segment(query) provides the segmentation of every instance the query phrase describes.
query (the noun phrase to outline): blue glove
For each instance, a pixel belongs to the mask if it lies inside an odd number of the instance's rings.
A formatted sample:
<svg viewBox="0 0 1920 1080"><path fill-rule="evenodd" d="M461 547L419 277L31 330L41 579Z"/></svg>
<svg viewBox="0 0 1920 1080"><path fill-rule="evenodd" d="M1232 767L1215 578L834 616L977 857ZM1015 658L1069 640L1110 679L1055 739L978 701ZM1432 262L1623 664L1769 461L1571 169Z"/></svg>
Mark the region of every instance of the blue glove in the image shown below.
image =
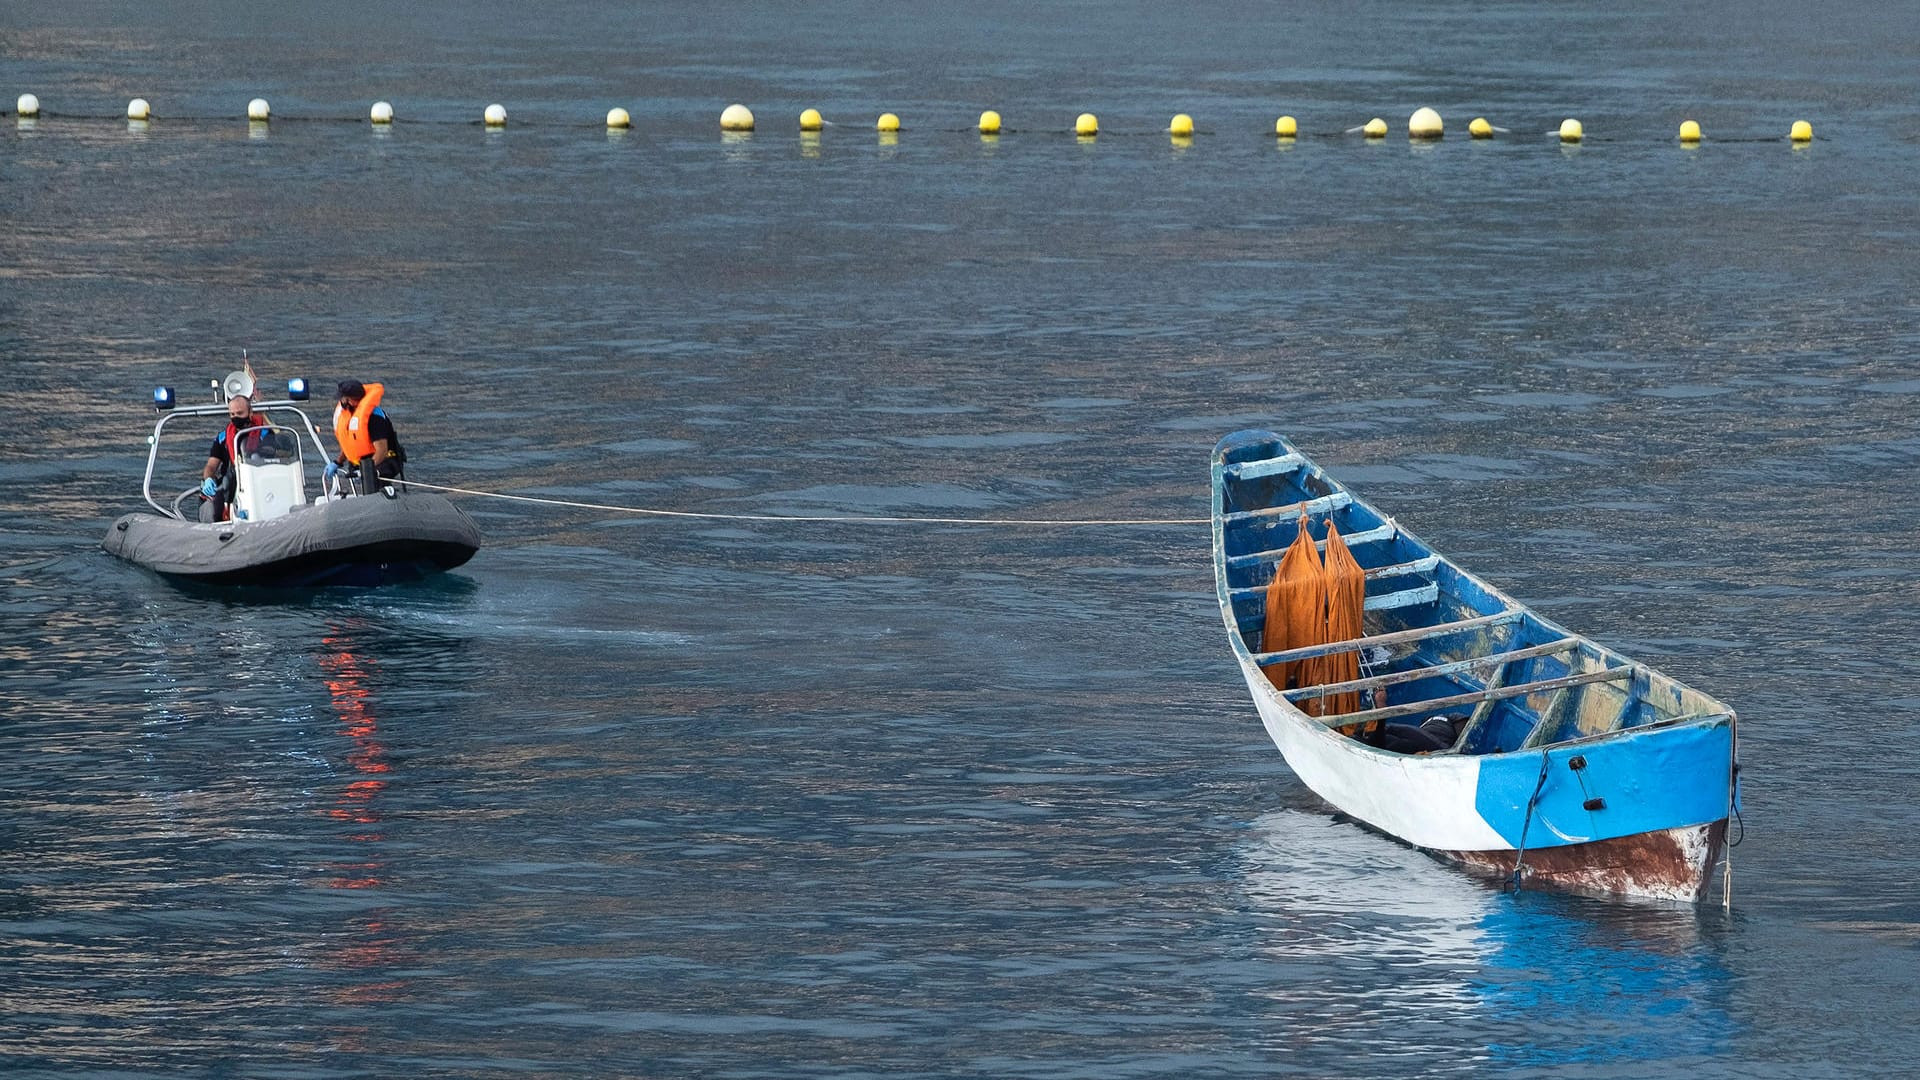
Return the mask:
<svg viewBox="0 0 1920 1080"><path fill-rule="evenodd" d="M200 490L202 495L207 498L215 498L218 492L218 486L213 478L209 477L204 478Z"/></svg>
<svg viewBox="0 0 1920 1080"><path fill-rule="evenodd" d="M340 471L340 465L335 461L329 459L323 471L323 484L329 486L332 484L335 478Z"/></svg>

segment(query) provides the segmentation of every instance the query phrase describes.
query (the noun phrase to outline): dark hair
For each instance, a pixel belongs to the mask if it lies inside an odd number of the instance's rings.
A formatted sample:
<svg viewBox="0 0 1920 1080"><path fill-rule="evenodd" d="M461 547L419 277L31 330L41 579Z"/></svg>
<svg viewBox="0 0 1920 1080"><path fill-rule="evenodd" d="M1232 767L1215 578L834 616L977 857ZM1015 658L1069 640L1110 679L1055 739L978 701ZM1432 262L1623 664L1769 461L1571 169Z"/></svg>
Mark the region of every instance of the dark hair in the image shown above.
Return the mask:
<svg viewBox="0 0 1920 1080"><path fill-rule="evenodd" d="M365 393L365 389L362 383L356 380L342 380L337 387L337 398L352 398L357 399L363 397Z"/></svg>

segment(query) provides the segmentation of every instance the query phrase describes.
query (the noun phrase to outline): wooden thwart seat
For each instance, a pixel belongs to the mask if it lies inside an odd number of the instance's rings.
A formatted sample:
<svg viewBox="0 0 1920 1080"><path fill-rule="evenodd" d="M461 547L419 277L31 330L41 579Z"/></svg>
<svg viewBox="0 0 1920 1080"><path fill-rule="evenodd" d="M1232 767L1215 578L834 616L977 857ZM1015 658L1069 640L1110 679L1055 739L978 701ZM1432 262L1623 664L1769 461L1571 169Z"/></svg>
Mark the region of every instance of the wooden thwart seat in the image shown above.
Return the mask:
<svg viewBox="0 0 1920 1080"><path fill-rule="evenodd" d="M1284 696L1294 701L1345 692L1376 688L1416 681L1427 678L1458 674L1485 667L1571 651L1580 645L1579 638L1567 637L1553 642L1521 649L1475 657L1333 684L1299 688L1287 691Z"/></svg>
<svg viewBox="0 0 1920 1080"><path fill-rule="evenodd" d="M1443 635L1518 621L1525 614L1522 610L1513 609L1505 611L1452 622L1274 652L1252 654L1255 662L1262 667L1341 652L1412 642Z"/></svg>
<svg viewBox="0 0 1920 1080"><path fill-rule="evenodd" d="M1398 526L1391 520L1378 527L1349 534L1343 533L1342 538L1350 549L1364 544L1390 540L1398 534ZM1285 553L1286 548L1276 548L1228 557L1226 563L1228 567L1236 569L1259 564L1277 562ZM1327 542L1323 539L1316 541L1316 548L1324 551Z"/></svg>
<svg viewBox="0 0 1920 1080"><path fill-rule="evenodd" d="M1368 580L1372 580L1423 573L1432 573L1436 568L1441 560L1439 555L1430 555L1425 557L1400 563L1366 569L1365 576Z"/></svg>
<svg viewBox="0 0 1920 1080"><path fill-rule="evenodd" d="M1223 465L1222 474L1231 479L1246 480L1288 473L1298 470L1305 464L1305 459L1297 454L1288 454L1273 458Z"/></svg>
<svg viewBox="0 0 1920 1080"><path fill-rule="evenodd" d="M1434 555L1414 560L1365 570L1365 577L1368 581L1433 572L1440 562L1440 556ZM1265 592L1269 586L1264 584L1229 590L1233 596L1239 596Z"/></svg>
<svg viewBox="0 0 1920 1080"><path fill-rule="evenodd" d="M1633 664L1547 679L1350 713L1321 717L1322 722L1341 731L1374 721L1431 712L1451 706L1501 700L1597 682L1624 681L1632 678L1637 669Z"/></svg>
<svg viewBox="0 0 1920 1080"><path fill-rule="evenodd" d="M1235 512L1222 515L1221 521L1227 522L1326 513L1352 504L1353 498L1348 492L1340 491L1326 496L1294 503L1252 510Z"/></svg>
<svg viewBox="0 0 1920 1080"><path fill-rule="evenodd" d="M1437 601L1439 593L1438 583L1430 583L1425 585L1390 593L1368 596L1364 603L1364 609L1368 611L1384 610L1433 603Z"/></svg>

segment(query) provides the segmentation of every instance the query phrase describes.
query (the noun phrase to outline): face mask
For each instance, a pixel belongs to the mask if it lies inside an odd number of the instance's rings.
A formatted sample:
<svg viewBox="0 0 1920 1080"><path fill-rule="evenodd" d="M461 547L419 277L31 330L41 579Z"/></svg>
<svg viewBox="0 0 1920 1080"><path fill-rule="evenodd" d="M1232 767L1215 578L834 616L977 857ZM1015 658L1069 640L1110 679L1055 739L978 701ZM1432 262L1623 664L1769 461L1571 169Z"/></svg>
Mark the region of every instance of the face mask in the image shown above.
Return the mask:
<svg viewBox="0 0 1920 1080"><path fill-rule="evenodd" d="M230 422L237 427L246 427L251 426L257 421L251 416L230 415Z"/></svg>

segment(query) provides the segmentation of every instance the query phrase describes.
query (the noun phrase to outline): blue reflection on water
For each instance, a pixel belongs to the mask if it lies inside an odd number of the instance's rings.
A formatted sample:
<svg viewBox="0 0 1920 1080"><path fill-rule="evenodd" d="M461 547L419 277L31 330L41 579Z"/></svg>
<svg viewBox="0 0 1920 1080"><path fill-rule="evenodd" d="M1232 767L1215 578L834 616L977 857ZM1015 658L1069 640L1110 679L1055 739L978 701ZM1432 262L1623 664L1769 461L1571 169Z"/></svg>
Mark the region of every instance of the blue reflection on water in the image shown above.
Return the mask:
<svg viewBox="0 0 1920 1080"><path fill-rule="evenodd" d="M1435 1068L1467 1063L1544 1068L1573 1063L1668 1063L1722 1053L1736 1030L1726 1006L1732 983L1713 931L1719 914L1678 907L1624 904L1537 893L1511 894L1393 841L1316 813L1283 809L1255 821L1243 883L1261 921L1260 952L1274 962L1273 981L1262 993L1285 1021L1271 1029L1274 1046L1292 1053L1391 1046L1394 1055Z"/></svg>
<svg viewBox="0 0 1920 1080"><path fill-rule="evenodd" d="M1722 918L1716 909L1631 905L1533 893L1502 897L1480 920L1487 950L1472 988L1490 1014L1514 1019L1513 1027L1487 1045L1493 1061L1540 1066L1568 1062L1660 1062L1666 1068L1686 1059L1710 1057L1725 1051L1737 1030L1727 1007L1733 984L1715 931Z"/></svg>

